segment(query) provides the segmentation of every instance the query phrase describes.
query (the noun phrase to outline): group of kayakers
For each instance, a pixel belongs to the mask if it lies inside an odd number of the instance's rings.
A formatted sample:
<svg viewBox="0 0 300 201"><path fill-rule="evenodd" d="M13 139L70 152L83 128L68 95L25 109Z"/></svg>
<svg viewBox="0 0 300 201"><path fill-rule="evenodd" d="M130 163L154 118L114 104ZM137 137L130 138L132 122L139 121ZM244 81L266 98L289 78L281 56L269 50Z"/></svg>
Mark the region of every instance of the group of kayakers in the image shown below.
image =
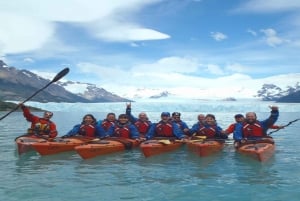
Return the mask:
<svg viewBox="0 0 300 201"><path fill-rule="evenodd" d="M229 134L233 133L233 137L236 142L239 143L251 138L259 138L267 136L267 132L268 128L279 129L283 127L273 125L278 119L279 113L277 106L270 106L271 112L270 116L266 119L262 121L257 120L257 115L253 112L246 113L245 117L241 114L235 115L235 122L226 129L224 130L217 124L215 116L212 114L198 114L198 121L190 129L185 122L181 120L181 114L178 112L173 112L172 115L168 112L162 112L160 121L156 123L152 123L148 118L146 113L144 112L139 113L138 117L134 117L131 112L131 104L127 104L125 113L119 115L117 119L115 113L108 113L105 119L97 121L95 117L91 114L84 115L81 122L73 127L63 138L79 135L89 137L105 138L110 137L117 137L134 139L140 141L156 138L172 138L184 141L190 139L197 137L202 136L208 139L227 139ZM25 118L32 123L30 129L28 130L28 134L37 135L43 138L55 138L57 135L56 124L50 120L54 113L48 111L44 112L43 117L38 117L32 114L28 108L24 104L20 104Z"/></svg>

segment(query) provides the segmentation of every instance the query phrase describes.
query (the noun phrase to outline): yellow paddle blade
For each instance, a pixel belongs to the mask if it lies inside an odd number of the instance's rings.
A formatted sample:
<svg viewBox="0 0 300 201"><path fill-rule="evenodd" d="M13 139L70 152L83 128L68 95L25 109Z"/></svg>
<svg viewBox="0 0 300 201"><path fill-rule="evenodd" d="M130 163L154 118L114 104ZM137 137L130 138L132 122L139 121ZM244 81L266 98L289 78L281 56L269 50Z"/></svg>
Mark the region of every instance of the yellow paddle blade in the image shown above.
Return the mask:
<svg viewBox="0 0 300 201"><path fill-rule="evenodd" d="M199 139L206 139L208 137L204 136L193 136Z"/></svg>
<svg viewBox="0 0 300 201"><path fill-rule="evenodd" d="M164 140L159 140L157 141L163 144L171 144L170 140L166 140L168 139Z"/></svg>
<svg viewBox="0 0 300 201"><path fill-rule="evenodd" d="M101 140L99 138L95 138L95 139L89 141L92 142L96 142Z"/></svg>

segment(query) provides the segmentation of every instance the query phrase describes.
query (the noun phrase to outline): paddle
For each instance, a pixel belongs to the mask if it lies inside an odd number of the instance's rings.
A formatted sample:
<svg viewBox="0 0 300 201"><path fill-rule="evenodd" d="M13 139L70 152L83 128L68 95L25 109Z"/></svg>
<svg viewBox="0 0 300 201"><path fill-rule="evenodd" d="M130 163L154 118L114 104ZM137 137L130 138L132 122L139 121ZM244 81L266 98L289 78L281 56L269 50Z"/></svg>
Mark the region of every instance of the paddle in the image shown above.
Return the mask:
<svg viewBox="0 0 300 201"><path fill-rule="evenodd" d="M69 72L69 68L65 68L56 75L51 82L50 82L42 88L37 91L32 95L22 102L21 104L23 104L27 101L29 100L40 92L46 88L51 84L59 80L63 77ZM0 121L6 117L10 114L15 111L19 108L19 105L16 106L16 107L6 114L0 118Z"/></svg>
<svg viewBox="0 0 300 201"><path fill-rule="evenodd" d="M171 144L170 140L164 139L166 140L157 140L158 142L166 145Z"/></svg>
<svg viewBox="0 0 300 201"><path fill-rule="evenodd" d="M272 131L267 134L268 136L271 135L271 134L276 132L286 127L287 127L293 123L299 120L300 120L300 118L296 119L287 123L286 125L282 126L282 128L277 129L274 131Z"/></svg>

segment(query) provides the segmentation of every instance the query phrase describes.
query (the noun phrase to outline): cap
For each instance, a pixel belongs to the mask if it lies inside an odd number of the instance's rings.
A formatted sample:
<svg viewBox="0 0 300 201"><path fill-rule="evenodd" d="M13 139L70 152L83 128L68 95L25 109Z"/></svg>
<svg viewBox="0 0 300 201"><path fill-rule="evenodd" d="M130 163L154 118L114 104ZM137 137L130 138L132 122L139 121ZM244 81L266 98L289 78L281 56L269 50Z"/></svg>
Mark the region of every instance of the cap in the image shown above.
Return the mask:
<svg viewBox="0 0 300 201"><path fill-rule="evenodd" d="M163 112L162 111L161 116L166 116L170 117L170 113L168 112Z"/></svg>
<svg viewBox="0 0 300 201"><path fill-rule="evenodd" d="M241 114L237 114L233 117L236 118L238 118L245 117Z"/></svg>

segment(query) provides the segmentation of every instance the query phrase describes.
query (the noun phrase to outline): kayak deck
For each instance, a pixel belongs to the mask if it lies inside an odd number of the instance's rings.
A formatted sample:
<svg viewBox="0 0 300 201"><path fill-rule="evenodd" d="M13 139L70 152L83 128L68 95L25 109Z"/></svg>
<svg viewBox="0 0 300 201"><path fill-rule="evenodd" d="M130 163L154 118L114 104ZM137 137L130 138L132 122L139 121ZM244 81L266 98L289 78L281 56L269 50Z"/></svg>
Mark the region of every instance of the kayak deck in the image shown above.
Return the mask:
<svg viewBox="0 0 300 201"><path fill-rule="evenodd" d="M145 157L148 157L161 154L168 152L174 151L175 150L182 146L182 144L184 143L180 142L169 141L169 143L165 143L164 141L160 140L148 140L140 144L140 146L141 150Z"/></svg>
<svg viewBox="0 0 300 201"><path fill-rule="evenodd" d="M255 143L243 145L238 148L238 152L239 152L252 158L261 162L267 161L269 158L273 156L275 149L275 144L270 143L266 142L257 142L259 143Z"/></svg>
<svg viewBox="0 0 300 201"><path fill-rule="evenodd" d="M46 141L34 143L33 142L32 147L41 155L48 155L57 154L62 152L73 151L75 147L82 144L92 140L94 138L75 137L69 137L71 138L56 139L53 141Z"/></svg>
<svg viewBox="0 0 300 201"><path fill-rule="evenodd" d="M216 153L221 151L224 147L225 141L223 140L216 140L210 139L212 140L191 140L187 142L187 146L190 151L196 154L201 157L205 157Z"/></svg>
<svg viewBox="0 0 300 201"><path fill-rule="evenodd" d="M139 142L135 140L131 139L119 138L114 138L116 139L108 138L110 139L100 140L95 142L77 146L74 148L77 153L84 159L88 159L103 155L128 150L132 148L139 146Z"/></svg>
<svg viewBox="0 0 300 201"><path fill-rule="evenodd" d="M34 151L34 147L33 149L32 144L40 142L46 142L46 140L33 135L30 135L26 136L21 136L16 138L15 141L15 142L17 146L18 154L20 155L27 152L32 151Z"/></svg>

